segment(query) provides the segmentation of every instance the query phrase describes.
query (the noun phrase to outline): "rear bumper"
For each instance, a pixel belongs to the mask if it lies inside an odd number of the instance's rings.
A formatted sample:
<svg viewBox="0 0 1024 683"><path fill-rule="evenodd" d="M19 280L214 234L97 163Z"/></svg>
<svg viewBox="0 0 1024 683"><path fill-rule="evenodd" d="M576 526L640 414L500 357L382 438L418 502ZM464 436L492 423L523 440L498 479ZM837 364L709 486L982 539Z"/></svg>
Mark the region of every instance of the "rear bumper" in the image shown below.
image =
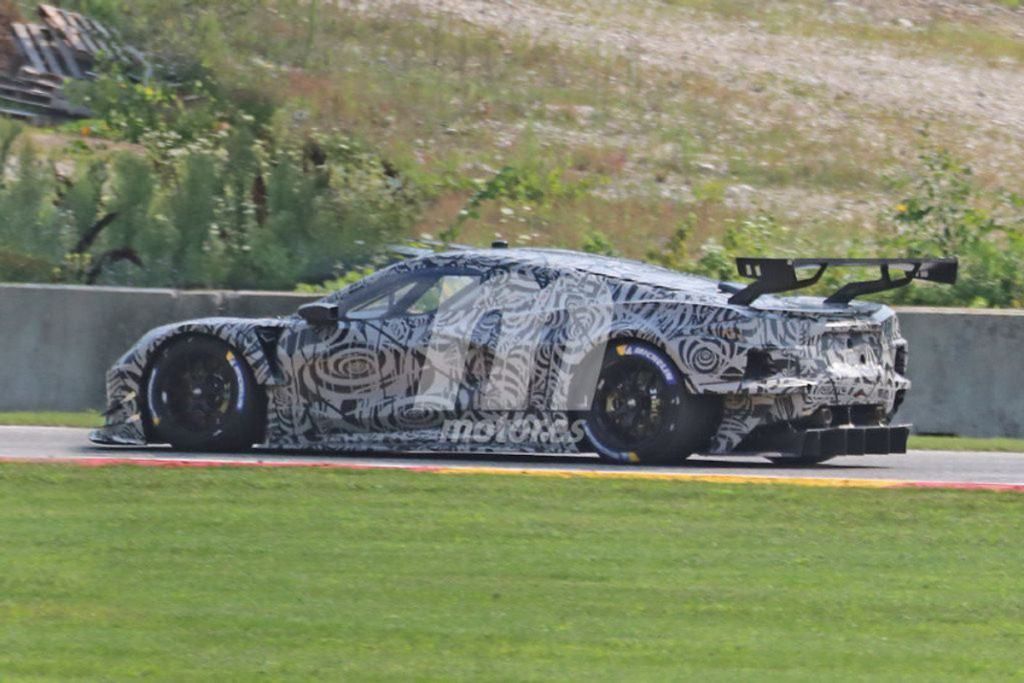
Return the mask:
<svg viewBox="0 0 1024 683"><path fill-rule="evenodd" d="M906 453L910 425L890 425L886 426L849 426L803 429L791 428L767 430L756 430L736 450L778 453L781 457L813 458L851 455Z"/></svg>

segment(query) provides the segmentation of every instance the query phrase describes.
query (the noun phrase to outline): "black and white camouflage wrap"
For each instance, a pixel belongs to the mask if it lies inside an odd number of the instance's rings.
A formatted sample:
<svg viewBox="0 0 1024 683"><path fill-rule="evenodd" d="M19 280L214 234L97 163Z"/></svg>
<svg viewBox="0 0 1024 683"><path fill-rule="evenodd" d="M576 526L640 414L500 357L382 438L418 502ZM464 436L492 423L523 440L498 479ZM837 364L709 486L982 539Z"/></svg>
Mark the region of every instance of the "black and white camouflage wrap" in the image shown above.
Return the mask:
<svg viewBox="0 0 1024 683"><path fill-rule="evenodd" d="M824 406L876 406L890 414L911 383L904 375L905 347L894 312L884 305L860 302L827 306L820 298L763 296L749 306L728 304L730 293L717 282L637 262L555 250L525 249L489 249L448 252L403 261L323 299L343 309L362 295L397 278L410 278L434 272L474 274L488 280L514 275L513 282L535 281L534 300L544 300L544 325L528 346L508 345L516 312L494 308L467 320L445 311L389 318L346 320L332 326L310 325L297 315L278 319L209 318L163 326L148 333L111 368L107 377L108 410L105 426L91 435L99 443L146 445L145 396L149 366L158 348L184 335L207 335L226 341L249 364L267 399L265 448L311 450L400 450L566 452L576 448L573 440L543 438L517 442L455 443L445 437L441 424L447 414L470 420L492 417L500 406L486 405L484 386L504 382L527 403L516 407L516 415L538 415L561 424L568 418L563 378L580 360L580 339L594 345L639 340L662 350L677 366L690 393L722 397L722 421L705 451L717 454L732 453L755 428L805 418ZM468 344L459 357L466 366L451 407L436 410L423 400L424 388L439 379L425 370L425 358L446 352L445 334ZM777 370L768 376L749 377L748 356L753 350L771 357ZM557 281L586 284L558 290Z"/></svg>

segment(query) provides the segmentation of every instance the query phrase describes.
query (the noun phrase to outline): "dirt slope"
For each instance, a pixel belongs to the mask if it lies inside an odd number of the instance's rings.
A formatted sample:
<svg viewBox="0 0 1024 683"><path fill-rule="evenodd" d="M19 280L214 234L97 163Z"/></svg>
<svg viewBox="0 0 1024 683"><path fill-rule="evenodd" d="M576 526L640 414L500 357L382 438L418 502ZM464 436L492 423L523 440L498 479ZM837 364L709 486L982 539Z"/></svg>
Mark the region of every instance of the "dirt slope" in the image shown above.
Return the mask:
<svg viewBox="0 0 1024 683"><path fill-rule="evenodd" d="M566 44L591 46L664 69L706 74L734 88L769 89L775 105L760 115L796 116L812 129L839 126L863 127L869 143L873 127L864 122L865 116L907 119L969 133L963 144L1000 157L993 166L1019 158L1024 140L1024 70L1015 57L976 56L957 49L955 34L932 50L932 33L954 20L971 29L996 31L1024 45L1024 15L994 3L934 0L891 3L882 1L809 3L797 31L779 31L753 19L730 20L653 0L614 0L606 2L503 0L374 0L373 6L414 5L421 11L454 17L477 26Z"/></svg>

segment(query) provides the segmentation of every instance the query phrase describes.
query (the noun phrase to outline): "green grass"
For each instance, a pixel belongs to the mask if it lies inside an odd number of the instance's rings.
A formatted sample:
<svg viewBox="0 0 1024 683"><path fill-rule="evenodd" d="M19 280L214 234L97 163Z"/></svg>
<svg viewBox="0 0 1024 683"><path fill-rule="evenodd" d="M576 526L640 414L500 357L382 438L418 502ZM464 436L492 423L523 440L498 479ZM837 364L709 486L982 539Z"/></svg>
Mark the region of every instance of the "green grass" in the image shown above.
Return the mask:
<svg viewBox="0 0 1024 683"><path fill-rule="evenodd" d="M589 230L601 231L628 256L639 257L660 246L684 220L701 213L684 191L709 181L818 194L886 189L883 172L899 162L890 152L865 145L860 131L843 129L811 136L788 104L752 121L737 112L767 110L770 96L702 73L643 64L630 56L583 43L557 42L547 35L529 36L487 29L399 5L371 16L339 6L322 7L314 37L317 46L309 55L305 8L280 11L224 29L233 37L232 54L242 55L257 46L259 54L270 61L304 66L283 76L266 75L271 89L325 128L339 126L374 144L429 196L428 206L413 232L436 235L450 225L467 198L465 178L485 178L506 164L547 172L567 170L568 179L591 183L599 190L546 201L528 214L505 220L496 201L485 206L480 219L467 221L459 240L487 244L497 233L514 243L524 238L537 245L578 247ZM722 200L693 230L694 245L749 210L727 207ZM701 170L700 162L713 158L720 171ZM818 211L799 207L808 223ZM602 193L607 184L620 189ZM724 3L740 9L741 1Z"/></svg>
<svg viewBox="0 0 1024 683"><path fill-rule="evenodd" d="M1024 439L1004 438L982 438L968 437L915 435L910 437L909 448L919 450L973 451L988 452L1007 452L1024 453Z"/></svg>
<svg viewBox="0 0 1024 683"><path fill-rule="evenodd" d="M909 29L872 17L870 12L857 14L830 11L829 3L801 0L779 3L753 3L742 0L663 0L664 6L685 8L723 20L744 22L757 21L770 33L811 37L841 37L868 44L908 50L915 53L949 56L967 55L992 60L1007 57L1019 60L1024 54L1024 47L1011 26L1004 26L1002 17L979 15L971 17L960 16L953 20L945 19L941 11L933 11L928 18ZM1020 0L993 0L993 4L1013 8L1020 7Z"/></svg>
<svg viewBox="0 0 1024 683"><path fill-rule="evenodd" d="M1012 678L1024 675L1018 646L1024 637L1023 556L1018 546L1024 497L1008 493L834 489L312 470L172 470L0 465L0 673L5 680L144 677L171 680L329 679L338 680L625 679L648 680L889 679Z"/></svg>
<svg viewBox="0 0 1024 683"><path fill-rule="evenodd" d="M54 426L92 428L102 426L103 420L99 413L95 411L69 412L49 411L17 411L15 412L0 412L0 426Z"/></svg>

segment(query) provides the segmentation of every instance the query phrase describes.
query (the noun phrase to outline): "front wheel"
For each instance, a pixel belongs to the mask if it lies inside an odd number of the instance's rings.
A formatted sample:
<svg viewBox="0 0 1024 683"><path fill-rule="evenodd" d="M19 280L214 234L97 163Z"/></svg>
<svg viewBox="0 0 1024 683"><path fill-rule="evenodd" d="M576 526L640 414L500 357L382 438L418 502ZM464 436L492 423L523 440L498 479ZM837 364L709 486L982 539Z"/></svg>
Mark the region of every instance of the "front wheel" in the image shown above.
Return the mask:
<svg viewBox="0 0 1024 683"><path fill-rule="evenodd" d="M153 441L170 443L174 448L184 450L219 451L241 450L251 447L261 436L264 410L259 388L247 363L225 343L212 337L190 336L172 342L159 351L151 365L147 383L148 425Z"/></svg>
<svg viewBox="0 0 1024 683"><path fill-rule="evenodd" d="M584 445L596 451L603 460L619 463L650 464L667 464L681 462L694 452L706 447L719 421L720 405L715 398L690 395L686 392L681 375L669 358L652 346L638 342L616 342L607 349L589 411L586 415L583 430L585 436Z"/></svg>

